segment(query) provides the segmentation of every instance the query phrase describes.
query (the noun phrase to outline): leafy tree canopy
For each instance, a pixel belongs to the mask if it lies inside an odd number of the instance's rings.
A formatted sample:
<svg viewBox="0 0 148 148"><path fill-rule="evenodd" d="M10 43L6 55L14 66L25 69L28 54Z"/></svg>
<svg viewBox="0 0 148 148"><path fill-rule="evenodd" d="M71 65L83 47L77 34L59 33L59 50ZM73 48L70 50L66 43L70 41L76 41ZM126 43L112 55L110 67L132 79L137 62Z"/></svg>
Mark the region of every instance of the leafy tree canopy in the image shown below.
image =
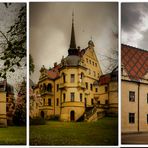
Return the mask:
<svg viewBox="0 0 148 148"><path fill-rule="evenodd" d="M26 63L24 59L26 58L26 5L23 5L20 10L16 20L15 21L15 22L5 34L1 31L0 30L1 38L3 38L1 45L0 43L1 50L2 48L2 53L0 54L0 58L3 62L3 64L0 69L0 77L1 77L5 79L8 72L10 72L14 73L16 68L18 68L26 66ZM8 8L9 9L8 5L5 4Z"/></svg>

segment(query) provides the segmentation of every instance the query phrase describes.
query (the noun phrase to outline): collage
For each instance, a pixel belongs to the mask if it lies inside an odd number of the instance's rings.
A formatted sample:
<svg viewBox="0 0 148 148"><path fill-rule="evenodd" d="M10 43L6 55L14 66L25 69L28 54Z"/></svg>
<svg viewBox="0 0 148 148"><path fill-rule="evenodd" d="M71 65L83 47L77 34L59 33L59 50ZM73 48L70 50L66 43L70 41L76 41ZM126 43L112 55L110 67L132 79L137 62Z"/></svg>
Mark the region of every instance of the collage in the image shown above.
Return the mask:
<svg viewBox="0 0 148 148"><path fill-rule="evenodd" d="M3 0L0 4L0 148L6 148L17 147L21 148L68 147L101 147L101 148L148 147L148 2L144 1L132 1L120 0L114 1L110 0L106 1L54 1L8 0Z"/></svg>

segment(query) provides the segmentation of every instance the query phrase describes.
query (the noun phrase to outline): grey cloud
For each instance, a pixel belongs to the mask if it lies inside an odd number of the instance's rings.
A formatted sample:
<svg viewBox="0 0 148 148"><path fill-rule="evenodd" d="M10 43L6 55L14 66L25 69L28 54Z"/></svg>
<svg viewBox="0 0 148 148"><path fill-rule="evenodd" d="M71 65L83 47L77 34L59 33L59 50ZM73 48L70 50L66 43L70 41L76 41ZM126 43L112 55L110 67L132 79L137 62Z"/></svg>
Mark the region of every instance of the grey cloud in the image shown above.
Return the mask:
<svg viewBox="0 0 148 148"><path fill-rule="evenodd" d="M47 68L52 67L54 62L60 62L62 55L66 56L70 41L71 26L72 18L72 12L74 9L75 19L75 26L76 44L82 48L86 47L88 42L92 37L95 44L95 50L99 59L99 54L106 54L110 55L110 49L117 49L117 39L113 33L113 32L117 33L118 27L118 7L117 3L113 3L85 2L56 2L50 3L30 3L30 52L33 56L36 68L34 74L30 77L35 81L37 81L39 76L39 68L44 64Z"/></svg>
<svg viewBox="0 0 148 148"><path fill-rule="evenodd" d="M121 6L121 20L122 30L126 32L131 32L137 30L138 30L140 24L141 25L143 22L142 21L145 16L143 15L147 15L148 11L148 3L122 3Z"/></svg>
<svg viewBox="0 0 148 148"><path fill-rule="evenodd" d="M129 31L131 32L139 28L137 28L140 23L141 23L142 15L137 4L133 3L135 4L131 3L122 3L121 8L121 23L123 31L127 32Z"/></svg>
<svg viewBox="0 0 148 148"><path fill-rule="evenodd" d="M148 29L142 33L143 35L143 37L139 44L139 47L145 50L148 50Z"/></svg>

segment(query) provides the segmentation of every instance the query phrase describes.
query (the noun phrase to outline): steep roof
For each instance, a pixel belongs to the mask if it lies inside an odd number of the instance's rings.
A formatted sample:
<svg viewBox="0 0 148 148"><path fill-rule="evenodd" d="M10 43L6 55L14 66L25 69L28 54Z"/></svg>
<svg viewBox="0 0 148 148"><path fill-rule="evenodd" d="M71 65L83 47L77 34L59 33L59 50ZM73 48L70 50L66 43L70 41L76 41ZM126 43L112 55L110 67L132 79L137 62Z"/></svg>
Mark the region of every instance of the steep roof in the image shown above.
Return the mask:
<svg viewBox="0 0 148 148"><path fill-rule="evenodd" d="M99 81L99 85L101 85L108 84L111 80L111 75L110 74L106 74L101 76L100 75Z"/></svg>
<svg viewBox="0 0 148 148"><path fill-rule="evenodd" d="M147 51L137 48L131 46L125 45L122 44L121 51L121 61L130 79L139 81L141 79L145 76L148 71L148 51Z"/></svg>
<svg viewBox="0 0 148 148"><path fill-rule="evenodd" d="M55 79L59 77L59 71L60 65L58 65L49 70L47 70L47 73L50 79Z"/></svg>

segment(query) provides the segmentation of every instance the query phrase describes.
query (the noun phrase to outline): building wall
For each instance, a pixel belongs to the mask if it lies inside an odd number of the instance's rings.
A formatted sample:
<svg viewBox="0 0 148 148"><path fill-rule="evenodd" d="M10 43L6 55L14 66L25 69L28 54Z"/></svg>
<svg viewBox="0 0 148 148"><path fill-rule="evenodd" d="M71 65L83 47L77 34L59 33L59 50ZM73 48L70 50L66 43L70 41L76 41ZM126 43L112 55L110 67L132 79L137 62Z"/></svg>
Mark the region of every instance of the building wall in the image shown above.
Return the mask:
<svg viewBox="0 0 148 148"><path fill-rule="evenodd" d="M118 112L118 82L116 81L111 81L109 84L109 111L107 112L112 113L114 114L114 112L117 116Z"/></svg>
<svg viewBox="0 0 148 148"><path fill-rule="evenodd" d="M117 109L118 98L117 91L117 84L113 82L109 85L99 86L93 85L95 81L98 81L100 76L102 75L102 72L94 50L94 47L89 45L85 53L81 59L80 65L76 66L63 66L60 70L59 76L56 80L49 79L47 74L46 73L43 69L39 72L41 72L40 80L39 78L38 87L34 90L35 94L36 92L40 93L43 102L42 106L39 107L39 116L40 116L44 114L44 118L49 119L51 115L61 116L59 117L63 121L70 121L71 119L71 111L73 111L75 115L75 121L83 115L85 111L86 107L93 107L94 103L97 103L97 101L100 101L100 104L105 104L108 99L112 105L113 103L112 107ZM45 93L41 91L41 84L43 87L44 83L46 86L50 83L51 83L53 87L52 88L52 92L48 93ZM71 82L71 74L75 74L75 78L74 82ZM71 101L71 95L72 91L75 95L74 101ZM50 106L49 107L48 100L50 97L52 100L52 105ZM111 89L111 92L107 91L106 93L105 88L106 86ZM64 84L63 79L63 73L66 77L65 78L66 82ZM66 95L65 100L64 102L63 95L64 94ZM80 100L80 94L82 94L82 100ZM83 76L81 79L81 74L83 74ZM59 87L59 89L57 89L57 84ZM87 88L86 86L86 82L88 86ZM115 87L114 89L110 87ZM58 100L58 105L57 102L57 98ZM97 87L97 91L96 93L96 89ZM110 94L110 99L109 97Z"/></svg>
<svg viewBox="0 0 148 148"><path fill-rule="evenodd" d="M0 92L0 126L7 126L6 112L6 92Z"/></svg>
<svg viewBox="0 0 148 148"><path fill-rule="evenodd" d="M148 116L147 118L148 114L148 83L146 84L140 84L140 91L139 98L140 96L139 109L140 107L139 114L139 119L140 123L139 127L140 131L148 131L148 118L147 120Z"/></svg>
<svg viewBox="0 0 148 148"><path fill-rule="evenodd" d="M148 89L148 84L140 84L135 82L129 81L123 81L122 79L122 85L121 83L122 93L121 91L122 97L121 95L122 100L121 105L122 105L122 109L121 122L122 132L131 132L144 131L148 131L148 125L147 121L148 107L147 99ZM135 93L135 101L133 102L129 101L129 91L134 91ZM129 113L135 113L135 123L129 123ZM138 97L139 99L139 106L138 103ZM138 107L139 109L139 115L138 112ZM139 86L139 90L138 92L138 88Z"/></svg>

